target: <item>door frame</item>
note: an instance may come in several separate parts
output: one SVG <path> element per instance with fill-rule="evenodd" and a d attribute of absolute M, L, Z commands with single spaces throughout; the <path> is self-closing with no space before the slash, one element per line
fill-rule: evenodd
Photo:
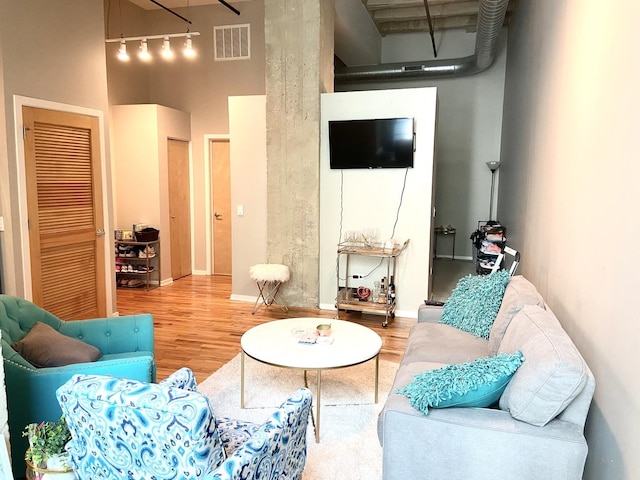
<path fill-rule="evenodd" d="M 24 298 L 32 301 L 31 253 L 29 239 L 26 177 L 24 144 L 22 128 L 23 124 L 22 107 L 30 107 L 53 110 L 88 116 L 97 117 L 99 125 L 101 168 L 102 198 L 105 234 L 103 237 L 105 242 L 111 239 L 113 228 L 111 224 L 110 210 L 108 201 L 109 195 L 107 178 L 108 174 L 104 125 L 104 112 L 100 110 L 17 95 L 13 95 L 14 117 L 14 136 L 16 152 L 16 169 L 18 181 L 18 219 L 20 227 L 18 232 L 20 240 L 19 265 L 23 273 L 23 280 Z M 113 272 L 111 255 L 113 250 L 107 243 L 104 249 L 105 282 L 106 290 L 105 295 L 107 316 L 114 314 L 113 305 L 114 295 L 112 278 Z"/>
<path fill-rule="evenodd" d="M 210 141 L 215 141 L 217 140 L 228 141 L 231 146 L 230 134 L 204 134 L 204 150 L 206 158 L 204 171 L 205 179 L 205 224 L 206 228 L 205 247 L 206 275 L 213 275 L 213 257 L 212 252 L 213 246 L 213 226 L 211 204 L 212 200 L 213 184 L 211 176 L 213 160 L 209 146 Z"/>

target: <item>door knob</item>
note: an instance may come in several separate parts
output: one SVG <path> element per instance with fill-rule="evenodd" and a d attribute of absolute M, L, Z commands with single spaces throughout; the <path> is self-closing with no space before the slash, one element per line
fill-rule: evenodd
<path fill-rule="evenodd" d="M 176 215 L 171 215 L 170 217 L 171 219 L 175 219 L 176 217 Z"/>
<path fill-rule="evenodd" d="M 105 235 L 105 231 L 101 229 L 98 229 L 96 232 L 96 236 L 100 237 Z"/>
<path fill-rule="evenodd" d="M 214 215 L 216 219 L 220 219 L 222 218 L 222 214 L 218 212 L 215 212 Z"/>

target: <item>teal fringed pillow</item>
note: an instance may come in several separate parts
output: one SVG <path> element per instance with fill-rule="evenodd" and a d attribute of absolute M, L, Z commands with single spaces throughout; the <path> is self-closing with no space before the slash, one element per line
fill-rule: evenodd
<path fill-rule="evenodd" d="M 465 276 L 460 280 L 449 298 L 445 303 L 440 323 L 446 324 L 467 332 L 477 337 L 488 339 L 491 328 L 499 310 L 506 287 L 509 282 L 510 276 L 508 270 L 500 270 L 492 274 L 488 275 Z"/>
<path fill-rule="evenodd" d="M 397 389 L 396 393 L 407 396 L 412 406 L 426 414 L 429 407 L 439 408 L 452 407 L 489 407 L 498 401 L 513 375 L 525 359 L 519 350 L 514 355 L 503 353 L 490 357 L 481 358 L 472 362 L 448 365 L 444 367 L 416 374 L 413 381 L 402 389 Z"/>

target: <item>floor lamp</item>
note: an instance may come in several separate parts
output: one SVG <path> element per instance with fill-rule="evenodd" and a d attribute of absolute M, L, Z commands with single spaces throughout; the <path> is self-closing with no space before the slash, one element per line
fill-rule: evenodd
<path fill-rule="evenodd" d="M 495 176 L 496 172 L 500 166 L 500 161 L 489 161 L 491 162 L 486 162 L 486 164 L 490 170 L 492 175 L 491 180 L 490 206 L 489 213 L 489 221 L 493 220 L 493 212 L 494 198 Z"/>

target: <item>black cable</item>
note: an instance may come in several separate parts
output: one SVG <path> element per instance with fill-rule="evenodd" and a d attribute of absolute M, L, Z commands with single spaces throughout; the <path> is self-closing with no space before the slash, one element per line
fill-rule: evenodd
<path fill-rule="evenodd" d="M 394 238 L 395 234 L 395 230 L 399 219 L 400 210 L 403 202 L 403 198 L 406 186 L 407 177 L 409 169 L 410 168 L 406 168 L 405 171 L 404 180 L 399 203 L 396 216 L 396 219 L 393 226 L 391 238 Z"/>

